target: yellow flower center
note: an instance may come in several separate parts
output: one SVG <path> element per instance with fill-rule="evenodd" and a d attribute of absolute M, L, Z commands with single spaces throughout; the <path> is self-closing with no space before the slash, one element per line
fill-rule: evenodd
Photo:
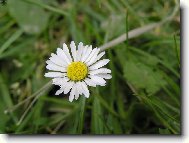
<path fill-rule="evenodd" d="M 80 62 L 73 62 L 68 66 L 67 70 L 67 74 L 68 78 L 72 80 L 73 81 L 78 81 L 82 80 L 86 77 L 88 73 L 88 69 L 86 65 L 84 63 Z"/>

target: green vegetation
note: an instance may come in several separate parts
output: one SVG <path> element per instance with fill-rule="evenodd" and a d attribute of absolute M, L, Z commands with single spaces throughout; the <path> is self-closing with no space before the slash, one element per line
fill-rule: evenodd
<path fill-rule="evenodd" d="M 62 45 L 65 41 L 68 45 L 73 39 L 77 44 L 81 41 L 87 45 L 91 44 L 95 47 L 99 47 L 125 33 L 133 29 L 166 19 L 166 17 L 170 16 L 179 3 L 173 0 L 166 1 L 162 0 L 139 0 L 100 0 L 94 1 L 78 0 L 58 0 L 54 1 L 48 0 L 8 0 L 6 5 L 0 5 L 0 133 L 23 134 L 131 134 L 181 134 L 181 110 L 180 73 L 180 19 L 179 10 L 171 19 L 162 25 L 155 28 L 138 36 L 106 49 L 106 57 L 111 60 L 108 66 L 112 71 L 112 78 L 105 87 L 90 88 L 90 99 L 85 99 L 82 95 L 77 101 L 69 102 L 68 95 L 54 96 L 58 87 L 51 85 L 50 79 L 44 77 L 46 61 L 52 52 L 55 52 L 56 48 Z"/>

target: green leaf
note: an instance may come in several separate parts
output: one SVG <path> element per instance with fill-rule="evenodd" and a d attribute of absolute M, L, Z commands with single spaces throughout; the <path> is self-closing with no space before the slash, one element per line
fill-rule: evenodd
<path fill-rule="evenodd" d="M 163 77 L 162 72 L 157 67 L 158 62 L 157 62 L 156 58 L 151 56 L 145 57 L 130 51 L 130 49 L 126 51 L 126 48 L 121 48 L 116 50 L 118 57 L 123 68 L 123 71 L 124 77 L 127 81 L 129 83 L 140 93 L 146 93 L 149 95 L 153 94 L 157 92 L 161 89 L 161 87 L 166 85 L 166 82 Z"/>
<path fill-rule="evenodd" d="M 92 114 L 91 129 L 92 134 L 104 134 L 104 125 L 101 118 L 103 118 L 102 108 L 100 104 L 100 102 L 96 95 L 94 97 L 93 103 Z"/>
<path fill-rule="evenodd" d="M 40 7 L 38 6 L 33 5 L 29 4 L 28 3 L 21 0 L 17 1 L 13 0 L 8 0 L 8 6 L 10 14 L 16 20 L 18 24 L 26 33 L 31 34 L 38 34 L 42 32 L 47 26 L 49 18 L 50 15 Z M 41 0 L 36 0 L 39 1 L 43 1 Z"/>
<path fill-rule="evenodd" d="M 80 99 L 79 108 L 80 106 L 79 110 L 78 114 L 79 112 L 78 116 L 79 120 L 78 125 L 78 129 L 77 130 L 79 131 L 76 131 L 80 134 L 82 134 L 84 126 L 85 114 L 85 106 L 86 98 L 84 96 L 80 97 Z"/>
<path fill-rule="evenodd" d="M 157 73 L 159 72 L 150 67 L 138 61 L 139 62 L 134 62 L 133 60 L 129 60 L 127 61 L 126 62 L 126 66 L 124 68 L 124 76 L 128 81 L 130 83 L 135 87 L 137 88 L 139 92 L 143 90 L 144 90 L 149 94 L 153 94 L 157 92 L 161 88 L 162 84 L 165 85 L 165 82 L 161 74 Z"/>

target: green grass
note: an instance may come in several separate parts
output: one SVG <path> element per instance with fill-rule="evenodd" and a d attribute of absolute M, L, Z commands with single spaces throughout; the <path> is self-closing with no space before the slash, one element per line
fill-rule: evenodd
<path fill-rule="evenodd" d="M 68 95 L 54 96 L 57 88 L 51 84 L 50 79 L 44 77 L 46 61 L 52 52 L 64 42 L 68 44 L 73 40 L 78 44 L 81 40 L 86 45 L 92 44 L 95 47 L 99 47 L 125 33 L 127 38 L 130 30 L 163 20 L 170 16 L 174 10 L 178 6 L 178 2 L 173 0 L 167 1 L 162 0 L 152 1 L 124 0 L 92 1 L 60 0 L 54 1 L 34 0 L 8 0 L 6 5 L 0 5 L 0 118 L 0 133 L 21 134 L 130 134 L 181 134 L 181 119 L 180 64 L 180 16 L 178 11 L 171 20 L 141 35 L 115 45 L 106 49 L 106 57 L 111 60 L 108 66 L 112 71 L 113 78 L 107 81 L 107 86 L 94 88 L 90 88 L 90 98 L 86 99 L 82 95 L 78 100 L 71 103 L 68 100 Z"/>

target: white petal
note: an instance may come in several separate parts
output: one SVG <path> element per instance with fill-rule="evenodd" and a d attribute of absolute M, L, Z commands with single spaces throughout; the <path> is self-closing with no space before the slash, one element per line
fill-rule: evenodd
<path fill-rule="evenodd" d="M 87 64 L 95 54 L 96 53 L 98 49 L 96 48 L 94 48 L 91 53 L 88 57 L 84 62 Z"/>
<path fill-rule="evenodd" d="M 106 82 L 103 78 L 96 76 L 90 76 L 91 80 L 96 84 L 98 85 L 105 86 Z"/>
<path fill-rule="evenodd" d="M 82 52 L 80 61 L 81 60 L 82 61 L 84 56 L 86 53 L 88 45 L 87 45 L 85 47 L 84 45 Z"/>
<path fill-rule="evenodd" d="M 84 62 L 89 56 L 92 51 L 92 46 L 89 46 L 87 49 L 85 54 L 82 58 L 82 62 Z"/>
<path fill-rule="evenodd" d="M 69 100 L 71 103 L 73 100 L 75 95 L 75 91 L 76 89 L 75 84 L 74 84 L 70 93 Z"/>
<path fill-rule="evenodd" d="M 72 62 L 72 59 L 68 48 L 66 44 L 64 42 L 63 46 L 63 50 L 69 60 L 69 62 Z"/>
<path fill-rule="evenodd" d="M 54 78 L 53 80 L 53 84 L 58 85 L 63 87 L 68 80 L 67 78 Z"/>
<path fill-rule="evenodd" d="M 46 72 L 44 76 L 47 77 L 64 77 L 66 75 L 64 73 L 58 72 L 48 72 L 47 74 Z"/>
<path fill-rule="evenodd" d="M 113 77 L 109 74 L 99 74 L 95 75 L 105 79 L 111 79 Z"/>
<path fill-rule="evenodd" d="M 53 71 L 57 71 L 66 72 L 66 68 L 64 67 L 59 66 L 54 64 L 50 64 L 46 66 L 46 68 Z"/>
<path fill-rule="evenodd" d="M 52 61 L 54 64 L 65 67 L 66 65 L 67 67 L 67 63 L 58 57 L 56 54 L 52 53 L 50 59 L 49 57 L 50 61 Z"/>
<path fill-rule="evenodd" d="M 74 84 L 74 82 L 72 81 L 68 82 L 67 82 L 65 86 L 64 93 L 65 94 L 67 94 L 73 86 Z"/>
<path fill-rule="evenodd" d="M 90 97 L 89 96 L 89 91 L 85 82 L 81 82 L 81 86 L 83 90 L 83 92 L 86 98 Z"/>
<path fill-rule="evenodd" d="M 79 98 L 79 94 L 80 90 L 78 87 L 78 83 L 76 83 L 75 86 L 75 99 L 77 100 Z"/>
<path fill-rule="evenodd" d="M 88 62 L 86 62 L 87 66 L 89 66 L 96 62 L 97 56 L 100 51 L 99 47 L 95 52 L 94 54 Z"/>
<path fill-rule="evenodd" d="M 70 45 L 72 54 L 73 60 L 76 61 L 76 46 L 73 40 Z"/>
<path fill-rule="evenodd" d="M 101 60 L 89 67 L 89 70 L 94 70 L 102 67 L 107 64 L 110 60 L 108 59 L 104 59 L 102 60 Z"/>
<path fill-rule="evenodd" d="M 100 53 L 97 57 L 95 62 L 94 63 L 100 59 L 101 57 L 105 55 L 105 51 L 104 51 Z"/>
<path fill-rule="evenodd" d="M 76 56 L 77 61 L 80 61 L 81 59 L 81 55 L 83 51 L 83 43 L 81 41 L 78 46 L 77 54 L 77 58 Z"/>
<path fill-rule="evenodd" d="M 102 73 L 102 74 L 105 73 L 111 73 L 111 70 L 106 68 L 101 68 L 99 69 L 93 70 L 89 72 L 90 75 L 94 75 Z"/>
<path fill-rule="evenodd" d="M 45 62 L 48 64 L 52 64 L 57 65 L 52 62 L 53 61 L 48 60 Z"/>
<path fill-rule="evenodd" d="M 64 61 L 68 64 L 70 64 L 70 62 L 63 50 L 61 48 L 57 48 L 57 55 Z"/>
<path fill-rule="evenodd" d="M 64 90 L 65 89 L 61 88 L 60 89 L 56 91 L 55 95 L 57 95 L 61 94 Z"/>
<path fill-rule="evenodd" d="M 87 78 L 84 78 L 86 79 L 83 81 L 85 81 L 87 85 L 94 87 L 96 87 L 96 85 L 91 79 Z"/>
<path fill-rule="evenodd" d="M 81 82 L 77 82 L 77 85 L 78 93 L 81 94 L 83 93 L 81 85 Z"/>

